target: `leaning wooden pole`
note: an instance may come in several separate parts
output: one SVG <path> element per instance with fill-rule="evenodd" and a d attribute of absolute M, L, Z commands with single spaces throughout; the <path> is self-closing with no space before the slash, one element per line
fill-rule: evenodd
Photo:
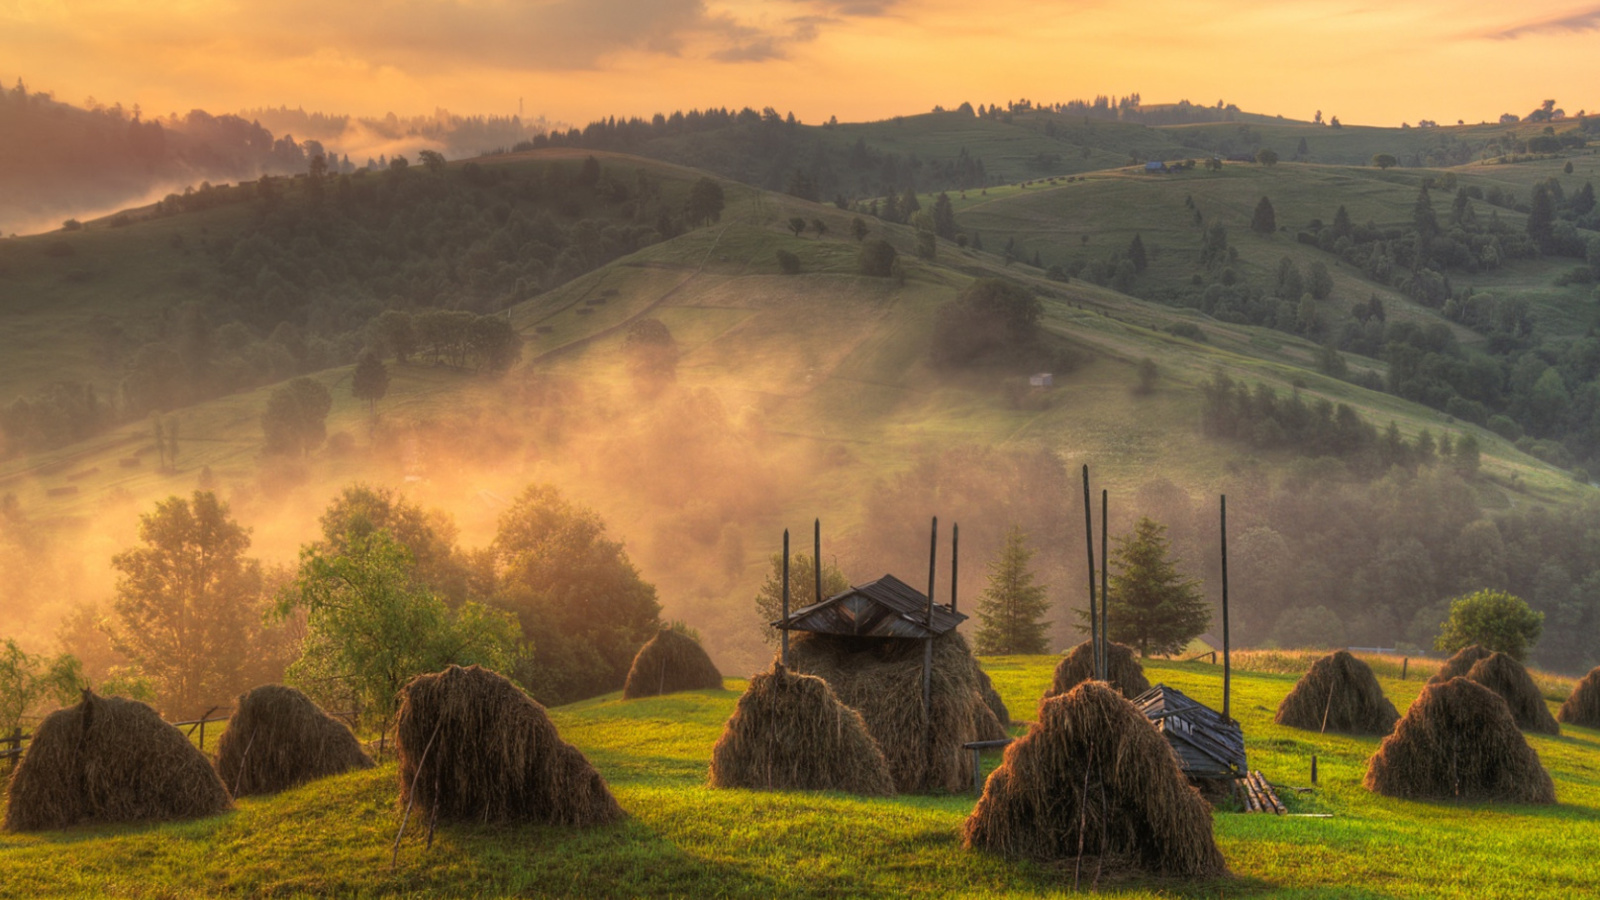
<path fill-rule="evenodd" d="M 959 537 L 959 523 L 953 523 L 952 530 L 952 564 L 951 587 L 951 600 L 950 607 L 952 613 L 956 613 L 957 609 Z"/>
<path fill-rule="evenodd" d="M 1230 638 L 1228 600 L 1227 547 L 1226 524 L 1226 496 L 1221 494 L 1221 519 L 1220 523 L 1221 545 L 1221 571 L 1222 593 L 1221 609 L 1222 613 L 1224 685 L 1223 708 L 1222 713 L 1225 721 L 1230 720 L 1231 680 Z"/>
<path fill-rule="evenodd" d="M 820 555 L 820 517 L 814 521 L 814 563 L 815 603 L 820 603 L 824 600 Z"/>
<path fill-rule="evenodd" d="M 1088 556 L 1089 613 L 1091 629 L 1091 648 L 1094 670 L 1098 676 L 1100 668 L 1100 651 L 1098 621 L 1095 592 L 1095 567 L 1094 540 L 1092 524 L 1092 509 L 1089 480 L 1089 470 L 1086 463 L 1082 469 L 1084 505 Z"/>
<path fill-rule="evenodd" d="M 1100 570 L 1101 580 L 1099 630 L 1101 644 L 1099 655 L 1100 670 L 1097 677 L 1104 682 L 1109 679 L 1109 668 L 1108 572 L 1107 557 L 1108 519 L 1108 492 L 1103 488 L 1102 493 L 1101 545 Z"/>
<path fill-rule="evenodd" d="M 786 528 L 783 536 L 782 587 L 781 591 L 782 599 L 782 615 L 780 628 L 781 634 L 781 653 L 780 657 L 782 666 L 787 668 L 789 663 L 789 639 L 787 621 L 789 616 L 790 594 L 789 573 L 790 551 L 790 534 Z"/>

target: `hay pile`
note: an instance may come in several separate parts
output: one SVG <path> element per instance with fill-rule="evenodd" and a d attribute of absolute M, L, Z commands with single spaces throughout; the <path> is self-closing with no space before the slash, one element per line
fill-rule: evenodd
<path fill-rule="evenodd" d="M 700 645 L 689 636 L 672 629 L 663 629 L 642 647 L 636 655 L 629 670 L 623 692 L 624 699 L 636 699 L 690 690 L 712 689 L 719 690 L 723 687 L 722 676 Z"/>
<path fill-rule="evenodd" d="M 615 822 L 625 817 L 601 776 L 579 750 L 562 741 L 544 708 L 499 674 L 484 668 L 451 666 L 442 672 L 419 676 L 403 687 L 396 727 L 402 805 L 412 804 L 426 816 L 447 820 L 483 822 L 527 822 L 582 827 Z"/>
<path fill-rule="evenodd" d="M 840 701 L 858 711 L 887 759 L 897 792 L 912 793 L 934 790 L 957 792 L 969 790 L 973 780 L 971 753 L 961 748 L 966 742 L 1004 738 L 1005 730 L 981 694 L 981 669 L 961 634 L 953 631 L 934 639 L 931 700 L 931 749 L 929 723 L 924 719 L 922 703 L 924 641 L 886 638 L 859 638 L 801 632 L 791 635 L 790 660 L 792 670 L 824 678 Z"/>
<path fill-rule="evenodd" d="M 1132 648 L 1122 644 L 1107 641 L 1107 681 L 1125 697 L 1132 699 L 1149 690 L 1150 685 Z M 1041 700 L 1068 693 L 1080 683 L 1094 679 L 1094 650 L 1091 642 L 1085 641 L 1074 647 L 1056 667 L 1052 683 Z"/>
<path fill-rule="evenodd" d="M 217 772 L 235 797 L 276 793 L 314 780 L 358 768 L 370 768 L 374 765 L 348 727 L 327 714 L 297 689 L 280 685 L 265 685 L 241 695 L 217 748 Z"/>
<path fill-rule="evenodd" d="M 1491 690 L 1462 676 L 1443 683 L 1427 685 L 1391 734 L 1385 738 L 1370 761 L 1364 783 L 1369 790 L 1394 797 L 1424 800 L 1453 799 L 1547 804 L 1555 802 L 1553 782 L 1519 729 L 1504 701 Z"/>
<path fill-rule="evenodd" d="M 1594 728 L 1600 728 L 1600 667 L 1595 667 L 1583 678 L 1560 708 L 1557 718 L 1562 723 Z"/>
<path fill-rule="evenodd" d="M 231 808 L 230 796 L 206 757 L 185 736 L 144 703 L 120 698 L 101 698 L 86 690 L 80 704 L 51 713 L 40 725 L 10 783 L 4 828 L 15 832 L 65 828 L 74 825 L 176 820 L 212 815 Z"/>
<path fill-rule="evenodd" d="M 1002 766 L 990 775 L 981 799 L 963 825 L 963 845 L 1011 857 L 1061 861 L 1083 857 L 1118 868 L 1131 867 L 1153 874 L 1189 877 L 1215 877 L 1228 874 L 1225 862 L 1213 838 L 1211 808 L 1185 778 L 1168 743 L 1132 703 L 1104 683 L 1091 681 L 1041 703 L 1039 723 L 1024 737 L 1007 748 Z"/>
<path fill-rule="evenodd" d="M 1427 683 L 1432 684 L 1444 683 L 1455 677 L 1465 676 L 1472 667 L 1477 662 L 1490 656 L 1492 652 L 1479 645 L 1471 645 L 1456 652 Z"/>
<path fill-rule="evenodd" d="M 1397 710 L 1385 696 L 1371 668 L 1345 650 L 1339 650 L 1317 660 L 1280 704 L 1275 717 L 1275 723 L 1301 729 L 1356 734 L 1387 735 L 1400 717 Z"/>
<path fill-rule="evenodd" d="M 980 667 L 978 672 L 980 696 L 993 714 L 1002 732 L 1001 737 L 1005 736 L 1003 732 L 1013 724 L 1009 712 L 1004 702 L 994 687 L 990 678 Z"/>
<path fill-rule="evenodd" d="M 860 714 L 841 703 L 826 682 L 817 677 L 791 672 L 776 664 L 770 672 L 754 675 L 713 749 L 709 780 L 713 788 L 741 787 L 767 789 L 835 790 L 871 796 L 893 795 L 894 784 L 881 749 L 868 732 Z"/>
<path fill-rule="evenodd" d="M 1504 699 L 1519 729 L 1553 735 L 1560 734 L 1559 726 L 1549 710 L 1542 695 L 1525 668 L 1510 656 L 1497 652 L 1478 661 L 1470 668 L 1465 677 L 1488 688 Z"/>

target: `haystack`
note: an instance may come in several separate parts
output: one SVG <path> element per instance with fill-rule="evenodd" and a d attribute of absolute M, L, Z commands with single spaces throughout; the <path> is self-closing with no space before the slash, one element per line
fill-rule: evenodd
<path fill-rule="evenodd" d="M 973 779 L 971 754 L 961 747 L 967 742 L 1005 738 L 1005 730 L 981 694 L 981 669 L 962 636 L 954 631 L 935 637 L 931 683 L 931 726 L 922 713 L 924 640 L 885 638 L 861 638 L 802 632 L 791 635 L 791 669 L 823 678 L 842 702 L 859 712 L 888 762 L 897 792 L 907 793 L 940 790 L 955 792 L 969 790 Z"/>
<path fill-rule="evenodd" d="M 1475 663 L 1491 655 L 1491 651 L 1479 645 L 1471 645 L 1456 652 L 1439 670 L 1427 683 L 1432 684 L 1442 683 L 1456 677 L 1465 676 Z"/>
<path fill-rule="evenodd" d="M 1400 717 L 1397 710 L 1385 696 L 1371 668 L 1345 650 L 1339 650 L 1317 660 L 1280 704 L 1274 719 L 1279 724 L 1301 729 L 1356 734 L 1387 735 Z"/>
<path fill-rule="evenodd" d="M 451 666 L 442 672 L 419 676 L 403 687 L 396 726 L 401 802 L 440 819 L 479 822 L 527 822 L 571 826 L 587 826 L 616 822 L 625 816 L 601 776 L 578 749 L 562 741 L 543 707 L 498 673 L 475 666 Z"/>
<path fill-rule="evenodd" d="M 1132 700 L 1150 689 L 1134 650 L 1126 645 L 1107 641 L 1107 681 L 1125 697 Z M 1053 681 L 1041 700 L 1067 693 L 1080 683 L 1094 679 L 1094 651 L 1091 643 L 1086 641 L 1074 647 L 1056 667 Z"/>
<path fill-rule="evenodd" d="M 1491 690 L 1462 676 L 1443 683 L 1427 685 L 1391 734 L 1385 738 L 1369 763 L 1364 785 L 1371 791 L 1404 799 L 1493 801 L 1546 804 L 1555 802 L 1553 782 L 1517 726 L 1506 703 Z"/>
<path fill-rule="evenodd" d="M 1560 708 L 1557 718 L 1562 723 L 1600 729 L 1600 667 L 1595 667 L 1583 678 Z"/>
<path fill-rule="evenodd" d="M 279 685 L 265 685 L 241 695 L 217 748 L 216 770 L 235 797 L 276 793 L 314 780 L 359 768 L 371 768 L 373 764 L 350 729 L 329 715 L 296 688 Z"/>
<path fill-rule="evenodd" d="M 663 629 L 642 647 L 633 660 L 624 688 L 623 699 L 635 699 L 691 690 L 711 689 L 720 690 L 723 686 L 722 676 L 700 645 L 691 637 L 673 629 Z"/>
<path fill-rule="evenodd" d="M 178 820 L 212 815 L 231 808 L 230 796 L 206 756 L 147 704 L 121 698 L 101 698 L 86 690 L 80 704 L 49 714 L 40 725 L 9 785 L 5 829 L 15 831 L 58 829 L 73 825 Z"/>
<path fill-rule="evenodd" d="M 871 796 L 893 795 L 894 785 L 883 753 L 870 734 L 860 714 L 840 702 L 826 682 L 816 677 L 792 672 L 776 664 L 770 672 L 754 675 L 713 749 L 709 784 L 719 788 L 737 787 L 769 789 L 834 790 Z"/>
<path fill-rule="evenodd" d="M 1132 867 L 1153 874 L 1189 877 L 1217 877 L 1227 874 L 1226 864 L 1213 838 L 1211 808 L 1188 783 L 1168 743 L 1131 702 L 1103 682 L 1089 681 L 1041 703 L 1039 723 L 1006 750 L 1002 765 L 990 775 L 981 799 L 963 825 L 963 845 L 1011 857 L 1055 861 L 1084 859 L 1118 868 Z"/>
<path fill-rule="evenodd" d="M 979 680 L 979 694 L 994 715 L 1002 733 L 1012 725 L 1012 721 L 1007 707 L 997 691 L 993 686 L 991 679 L 980 667 L 978 672 Z"/>
<path fill-rule="evenodd" d="M 1514 659 L 1504 653 L 1496 652 L 1472 665 L 1465 677 L 1488 688 L 1504 699 L 1518 727 L 1523 730 L 1558 736 L 1560 730 L 1542 695 L 1525 668 Z"/>

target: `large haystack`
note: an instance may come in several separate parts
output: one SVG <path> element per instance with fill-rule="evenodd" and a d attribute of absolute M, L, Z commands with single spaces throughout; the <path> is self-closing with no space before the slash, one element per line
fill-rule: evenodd
<path fill-rule="evenodd" d="M 1600 728 L 1600 667 L 1595 667 L 1577 685 L 1572 693 L 1560 708 L 1557 718 L 1561 723 L 1593 728 Z"/>
<path fill-rule="evenodd" d="M 625 816 L 601 776 L 578 749 L 562 741 L 544 708 L 499 674 L 484 668 L 451 666 L 442 672 L 419 676 L 403 687 L 396 727 L 402 804 L 413 804 L 427 816 L 448 820 L 483 822 L 531 822 L 570 826 L 587 826 L 616 822 Z"/>
<path fill-rule="evenodd" d="M 1453 799 L 1545 804 L 1556 802 L 1552 780 L 1523 736 L 1504 701 L 1491 690 L 1462 676 L 1447 682 L 1427 685 L 1397 726 L 1370 760 L 1364 784 L 1370 791 L 1406 799 L 1433 800 Z"/>
<path fill-rule="evenodd" d="M 981 694 L 981 669 L 961 634 L 953 631 L 935 638 L 931 682 L 931 730 L 923 714 L 922 689 L 925 642 L 917 639 L 860 638 L 802 632 L 791 635 L 791 669 L 824 678 L 840 701 L 858 711 L 887 759 L 897 792 L 910 793 L 937 790 L 956 792 L 970 790 L 973 778 L 971 753 L 961 747 L 968 742 L 1003 738 L 1006 732 Z"/>
<path fill-rule="evenodd" d="M 358 768 L 370 768 L 374 765 L 348 727 L 324 712 L 298 689 L 280 685 L 265 685 L 241 695 L 218 746 L 216 766 L 223 781 L 235 797 L 276 793 L 304 783 Z"/>
<path fill-rule="evenodd" d="M 122 823 L 190 819 L 219 813 L 232 807 L 230 797 L 207 758 L 185 736 L 146 704 L 121 698 L 101 698 L 86 690 L 80 704 L 51 713 L 40 725 L 10 783 L 5 828 L 16 832 L 57 829 L 79 824 Z"/>
<path fill-rule="evenodd" d="M 1429 679 L 1428 684 L 1444 683 L 1455 677 L 1465 676 L 1475 663 L 1491 655 L 1491 651 L 1479 645 L 1471 645 L 1458 651 L 1443 664 L 1436 674 Z"/>
<path fill-rule="evenodd" d="M 1130 700 L 1151 689 L 1133 648 L 1122 644 L 1107 641 L 1107 682 Z M 1094 679 L 1094 651 L 1091 642 L 1085 641 L 1074 647 L 1061 661 L 1056 668 L 1053 681 L 1041 700 L 1068 693 L 1080 683 Z"/>
<path fill-rule="evenodd" d="M 980 667 L 978 672 L 980 696 L 993 714 L 1002 732 L 999 736 L 1003 738 L 1005 730 L 1010 728 L 1012 722 L 1008 709 L 993 684 L 989 676 Z"/>
<path fill-rule="evenodd" d="M 885 757 L 858 712 L 841 703 L 827 683 L 818 677 L 790 672 L 777 664 L 770 672 L 754 675 L 713 748 L 709 779 L 711 786 L 766 789 L 833 790 L 872 796 L 892 796 L 895 787 Z"/>
<path fill-rule="evenodd" d="M 1213 838 L 1211 808 L 1185 778 L 1170 745 L 1132 703 L 1104 683 L 1091 681 L 1041 703 L 1039 723 L 1006 750 L 1002 766 L 990 775 L 981 799 L 963 825 L 963 845 L 1011 857 L 1056 861 L 1084 858 L 1120 869 L 1129 866 L 1153 874 L 1189 877 L 1215 877 L 1227 874 L 1226 864 Z"/>
<path fill-rule="evenodd" d="M 1492 690 L 1506 702 L 1518 727 L 1523 730 L 1558 736 L 1560 730 L 1542 695 L 1525 668 L 1514 659 L 1504 653 L 1496 652 L 1478 661 L 1470 668 L 1465 677 Z"/>
<path fill-rule="evenodd" d="M 633 660 L 624 688 L 624 699 L 644 698 L 683 691 L 709 689 L 720 690 L 723 686 L 722 676 L 700 645 L 691 637 L 673 629 L 663 629 L 642 647 Z"/>
<path fill-rule="evenodd" d="M 1339 650 L 1317 660 L 1280 704 L 1275 719 L 1278 724 L 1309 730 L 1358 734 L 1387 735 L 1400 717 L 1397 710 L 1385 696 L 1371 668 L 1345 650 Z"/>

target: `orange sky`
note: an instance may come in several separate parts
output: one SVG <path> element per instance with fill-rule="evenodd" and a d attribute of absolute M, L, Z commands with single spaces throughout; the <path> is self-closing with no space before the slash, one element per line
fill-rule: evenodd
<path fill-rule="evenodd" d="M 1494 119 L 1504 112 L 1525 113 L 1550 97 L 1570 113 L 1600 106 L 1600 4 L 1534 0 L 1513 4 L 1475 0 L 1392 2 L 1249 0 L 1147 0 L 1138 3 L 927 0 L 274 0 L 0 0 L 0 76 L 9 86 L 17 76 L 65 101 L 137 104 L 155 115 L 201 107 L 217 113 L 282 104 L 329 112 L 416 114 L 444 107 L 459 113 L 512 113 L 522 99 L 527 115 L 579 123 L 604 115 L 639 115 L 702 106 L 774 106 L 808 121 L 873 119 L 968 101 L 975 105 L 1025 97 L 1041 102 L 1138 91 L 1146 102 L 1227 100 L 1251 111 L 1308 119 L 1318 108 L 1351 124 Z"/>

